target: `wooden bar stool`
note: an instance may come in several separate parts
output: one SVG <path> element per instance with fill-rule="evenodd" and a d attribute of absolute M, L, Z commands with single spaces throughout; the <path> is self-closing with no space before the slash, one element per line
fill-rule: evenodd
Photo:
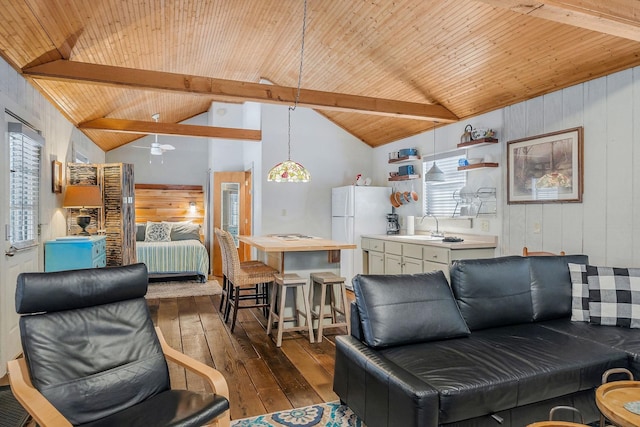
<path fill-rule="evenodd" d="M 318 311 L 311 310 L 312 319 L 318 319 L 317 343 L 322 341 L 323 329 L 327 328 L 342 327 L 346 326 L 348 335 L 351 331 L 350 318 L 347 312 L 348 303 L 346 295 L 345 278 L 337 275 L 331 272 L 318 272 L 310 274 L 311 282 L 310 302 L 313 307 L 313 294 L 317 283 L 320 287 L 320 303 Z M 335 285 L 339 286 L 339 295 L 342 300 L 339 307 L 336 303 L 336 299 L 333 287 Z M 329 290 L 330 300 L 330 312 L 325 313 L 325 309 L 327 289 Z M 345 321 L 339 322 L 337 317 L 337 313 L 341 314 L 345 317 Z M 331 323 L 326 324 L 322 321 L 326 318 L 331 318 Z"/>
<path fill-rule="evenodd" d="M 276 346 L 281 348 L 283 331 L 302 331 L 307 330 L 309 333 L 309 341 L 314 344 L 314 339 L 311 314 L 310 312 L 307 291 L 307 280 L 294 273 L 288 273 L 286 274 L 276 274 L 271 293 L 271 299 L 267 324 L 267 335 L 271 334 L 272 323 L 278 321 L 276 340 Z M 285 312 L 287 292 L 289 289 L 293 290 L 293 315 L 290 317 L 285 317 Z M 298 298 L 298 290 L 302 289 L 302 298 L 304 307 L 304 311 L 298 310 L 297 302 Z M 296 321 L 295 326 L 286 327 L 284 324 L 290 321 Z M 278 297 L 279 297 L 279 305 L 277 314 L 275 310 Z M 305 318 L 305 325 L 302 324 L 301 317 Z"/>

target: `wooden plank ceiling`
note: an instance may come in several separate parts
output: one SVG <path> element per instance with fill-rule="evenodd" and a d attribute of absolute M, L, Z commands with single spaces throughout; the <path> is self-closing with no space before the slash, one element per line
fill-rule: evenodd
<path fill-rule="evenodd" d="M 371 146 L 377 146 L 430 129 L 437 122 L 461 120 L 587 80 L 640 64 L 640 9 L 636 0 L 580 0 L 520 2 L 516 0 L 309 0 L 301 100 Z M 164 133 L 189 132 L 188 128 L 167 127 L 208 110 L 213 100 L 240 102 L 247 100 L 291 104 L 298 78 L 303 0 L 147 0 L 0 0 L 0 55 L 35 84 L 56 107 L 106 152 L 150 132 Z M 158 111 L 162 123 L 155 125 L 149 117 Z M 104 129 L 110 122 L 119 133 Z M 133 123 L 137 126 L 124 129 L 116 127 Z M 277 86 L 259 84 L 262 78 Z"/>

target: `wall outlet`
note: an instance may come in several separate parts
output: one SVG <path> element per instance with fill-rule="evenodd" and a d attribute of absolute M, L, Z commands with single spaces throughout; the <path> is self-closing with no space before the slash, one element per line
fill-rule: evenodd
<path fill-rule="evenodd" d="M 537 222 L 533 224 L 533 233 L 535 234 L 539 234 L 541 231 L 541 224 Z"/>
<path fill-rule="evenodd" d="M 489 232 L 490 228 L 490 224 L 488 220 L 481 220 L 480 225 L 481 231 L 485 232 Z"/>

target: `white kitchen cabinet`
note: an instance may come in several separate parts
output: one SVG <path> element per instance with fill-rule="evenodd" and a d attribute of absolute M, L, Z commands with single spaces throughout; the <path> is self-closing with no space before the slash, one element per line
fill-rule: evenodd
<path fill-rule="evenodd" d="M 422 264 L 423 272 L 428 273 L 426 272 L 431 272 L 440 270 L 444 272 L 446 277 L 449 278 L 449 265 L 447 264 L 440 263 L 429 261 L 423 261 Z"/>
<path fill-rule="evenodd" d="M 384 247 L 384 274 L 402 274 L 402 243 L 397 242 L 393 241 L 386 241 Z"/>
<path fill-rule="evenodd" d="M 395 242 L 385 242 L 385 269 L 384 274 L 415 274 L 423 272 L 423 245 L 410 244 Z"/>
<path fill-rule="evenodd" d="M 403 250 L 403 244 L 399 242 L 391 241 L 387 241 L 384 246 L 384 250 L 385 254 L 403 255 L 402 248 Z"/>
<path fill-rule="evenodd" d="M 369 251 L 368 256 L 368 271 L 365 271 L 365 274 L 385 274 L 385 264 L 384 253 L 381 252 Z"/>
<path fill-rule="evenodd" d="M 361 245 L 363 252 L 363 274 L 384 274 L 385 270 L 384 249 L 384 241 L 376 239 L 362 238 Z"/>
<path fill-rule="evenodd" d="M 399 255 L 384 253 L 384 274 L 403 274 L 402 267 L 402 257 Z"/>
<path fill-rule="evenodd" d="M 362 249 L 365 249 L 378 252 L 384 252 L 384 240 L 362 238 Z"/>
<path fill-rule="evenodd" d="M 456 261 L 454 260 L 469 259 L 495 258 L 495 248 L 475 248 L 475 249 L 454 250 L 450 250 L 449 263 Z"/>
<path fill-rule="evenodd" d="M 444 272 L 445 276 L 449 279 L 449 274 L 450 254 L 451 250 L 443 247 L 425 246 L 423 249 L 423 271 L 428 272 L 440 270 Z"/>
<path fill-rule="evenodd" d="M 423 272 L 423 246 L 415 244 L 410 244 L 402 243 L 402 268 L 403 274 L 415 274 Z"/>
<path fill-rule="evenodd" d="M 403 274 L 417 274 L 423 272 L 423 261 L 407 257 L 403 257 L 402 270 Z"/>
<path fill-rule="evenodd" d="M 362 238 L 363 255 L 368 263 L 364 274 L 414 274 L 441 270 L 449 280 L 449 269 L 452 262 L 459 259 L 490 258 L 495 256 L 495 247 L 477 248 L 453 248 L 429 241 L 424 243 L 407 243 L 401 241 L 402 236 L 396 236 L 386 239 L 382 237 L 378 239 L 368 238 Z"/>
<path fill-rule="evenodd" d="M 416 259 L 393 254 L 385 254 L 384 257 L 385 261 L 384 265 L 385 269 L 383 274 L 414 274 L 423 272 L 423 261 L 420 259 Z"/>

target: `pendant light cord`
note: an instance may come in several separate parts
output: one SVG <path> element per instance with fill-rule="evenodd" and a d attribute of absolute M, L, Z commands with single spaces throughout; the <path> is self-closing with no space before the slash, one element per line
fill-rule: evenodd
<path fill-rule="evenodd" d="M 434 166 L 435 165 L 436 159 L 436 142 L 435 135 L 436 129 L 438 122 L 436 121 L 434 121 L 433 136 L 433 144 L 434 148 L 433 159 Z"/>
<path fill-rule="evenodd" d="M 288 106 L 288 160 L 291 160 L 291 112 L 295 110 L 298 104 L 300 95 L 302 74 L 303 68 L 304 49 L 305 43 L 306 22 L 307 14 L 307 0 L 304 0 L 303 22 L 301 42 L 301 50 L 299 72 L 296 95 L 293 108 L 292 106 Z"/>
<path fill-rule="evenodd" d="M 301 50 L 299 72 L 297 88 L 297 91 L 294 105 L 293 110 L 297 107 L 299 100 L 301 87 L 301 83 L 303 68 L 304 51 L 305 43 L 306 22 L 307 14 L 307 0 L 304 0 L 303 25 L 302 29 L 301 46 Z"/>

